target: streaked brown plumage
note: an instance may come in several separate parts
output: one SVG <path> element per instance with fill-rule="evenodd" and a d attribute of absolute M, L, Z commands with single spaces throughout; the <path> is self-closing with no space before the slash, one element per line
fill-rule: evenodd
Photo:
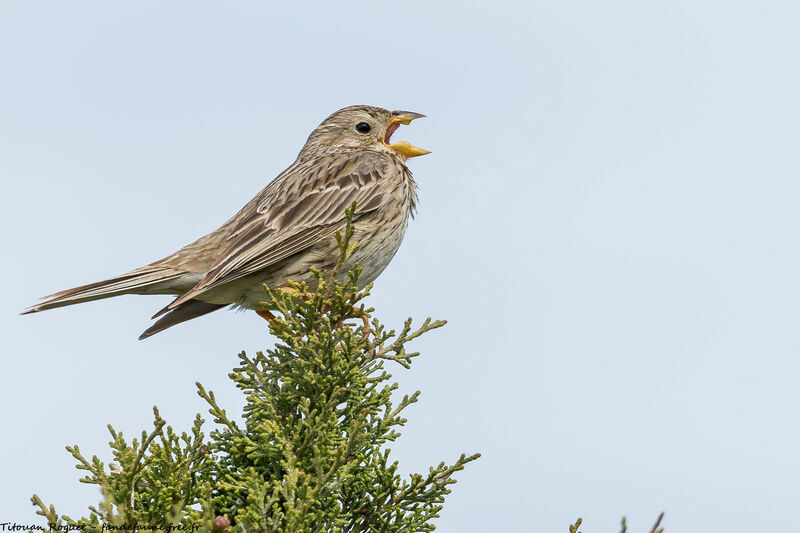
<path fill-rule="evenodd" d="M 153 317 L 162 317 L 139 338 L 145 338 L 178 323 L 206 314 L 230 304 L 248 309 L 259 309 L 264 298 L 263 283 L 272 288 L 287 287 L 287 281 L 311 281 L 311 268 L 331 269 L 339 256 L 334 234 L 344 227 L 346 209 L 355 201 L 357 205 L 353 220 L 355 229 L 354 238 L 360 245 L 350 261 L 362 266 L 361 285 L 369 284 L 384 270 L 400 245 L 408 222 L 416 207 L 416 185 L 405 163 L 406 158 L 428 153 L 403 141 L 389 144 L 391 135 L 397 127 L 423 115 L 368 106 L 352 106 L 336 111 L 312 132 L 296 160 L 233 217 L 216 230 L 163 259 L 114 278 L 55 293 L 23 314 L 124 294 L 177 294 L 177 298 Z"/>

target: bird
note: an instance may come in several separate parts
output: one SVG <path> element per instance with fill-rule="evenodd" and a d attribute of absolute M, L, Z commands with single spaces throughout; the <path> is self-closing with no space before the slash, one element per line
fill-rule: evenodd
<path fill-rule="evenodd" d="M 313 269 L 320 271 L 333 269 L 339 257 L 339 248 L 335 236 L 345 228 L 347 209 L 355 202 L 352 239 L 360 244 L 347 263 L 360 265 L 359 289 L 373 282 L 387 266 L 399 248 L 409 222 L 418 207 L 417 185 L 406 163 L 408 159 L 430 153 L 405 141 L 392 142 L 391 138 L 396 129 L 426 115 L 407 111 L 393 111 L 368 105 L 354 105 L 338 110 L 325 119 L 309 136 L 294 162 L 276 177 L 236 214 L 215 230 L 168 256 L 118 276 L 54 293 L 21 313 L 28 314 L 65 306 L 127 294 L 171 294 L 177 297 L 151 318 L 158 320 L 138 337 L 144 339 L 175 325 L 226 307 L 255 310 L 266 319 L 272 315 L 263 309 L 264 285 L 272 289 L 289 288 L 289 281 L 313 283 Z"/>

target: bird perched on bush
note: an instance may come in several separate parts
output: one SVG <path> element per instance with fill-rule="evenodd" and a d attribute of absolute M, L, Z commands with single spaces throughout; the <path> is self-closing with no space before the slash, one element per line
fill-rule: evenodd
<path fill-rule="evenodd" d="M 260 310 L 264 295 L 263 284 L 275 289 L 286 288 L 288 280 L 313 283 L 312 268 L 329 271 L 337 262 L 340 252 L 334 235 L 346 225 L 345 211 L 355 202 L 353 239 L 360 244 L 343 271 L 356 262 L 363 269 L 358 282 L 362 287 L 373 281 L 386 267 L 398 249 L 417 202 L 416 185 L 406 164 L 407 158 L 430 153 L 403 141 L 391 142 L 391 136 L 398 127 L 424 115 L 405 111 L 390 111 L 377 107 L 358 105 L 342 109 L 329 116 L 310 135 L 294 163 L 281 173 L 235 215 L 216 230 L 164 258 L 117 277 L 54 293 L 22 313 L 26 314 L 124 294 L 174 294 L 178 297 L 152 317 L 159 319 L 141 335 L 143 339 L 181 322 L 201 316 L 231 304 L 240 308 Z"/>

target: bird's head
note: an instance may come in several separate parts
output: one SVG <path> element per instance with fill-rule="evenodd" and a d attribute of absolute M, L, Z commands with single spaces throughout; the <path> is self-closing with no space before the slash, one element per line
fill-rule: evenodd
<path fill-rule="evenodd" d="M 386 151 L 398 154 L 405 158 L 426 155 L 429 151 L 416 147 L 405 141 L 391 142 L 391 136 L 401 124 L 408 124 L 414 119 L 424 117 L 422 114 L 405 111 L 392 111 L 372 106 L 358 105 L 344 108 L 337 111 L 324 120 L 310 135 L 301 155 L 305 152 L 334 151 L 341 149 L 368 149 Z"/>

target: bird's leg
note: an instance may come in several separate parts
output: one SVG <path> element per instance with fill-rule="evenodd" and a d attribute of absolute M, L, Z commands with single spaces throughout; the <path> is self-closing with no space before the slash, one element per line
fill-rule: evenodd
<path fill-rule="evenodd" d="M 269 322 L 276 320 L 275 315 L 268 310 L 255 310 L 257 314 Z M 299 298 L 304 294 L 290 288 L 283 287 L 275 290 L 286 293 L 293 297 Z"/>
<path fill-rule="evenodd" d="M 365 315 L 361 313 L 361 308 L 353 305 L 353 309 L 356 313 L 357 317 L 361 318 L 363 325 L 363 332 L 365 339 L 368 338 L 371 331 L 370 325 L 368 319 Z"/>
<path fill-rule="evenodd" d="M 256 310 L 256 313 L 261 317 L 270 322 L 276 319 L 275 315 L 268 310 Z"/>
<path fill-rule="evenodd" d="M 362 313 L 360 307 L 353 305 L 352 307 L 356 317 L 361 318 L 363 325 L 362 329 L 365 340 L 368 338 L 371 332 L 371 328 L 367 316 Z M 258 315 L 270 322 L 276 319 L 275 315 L 268 310 L 255 310 Z M 300 295 L 298 292 L 288 288 L 277 289 L 291 294 L 296 297 Z M 327 305 L 322 308 L 323 313 L 328 312 L 330 309 Z M 342 321 L 340 321 L 337 327 L 342 327 Z"/>

